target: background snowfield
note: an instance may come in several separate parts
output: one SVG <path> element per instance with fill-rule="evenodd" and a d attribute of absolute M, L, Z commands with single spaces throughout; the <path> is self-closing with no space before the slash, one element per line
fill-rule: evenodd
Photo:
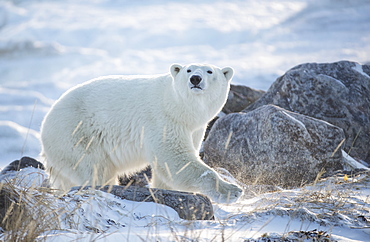
<path fill-rule="evenodd" d="M 68 88 L 98 76 L 116 74 L 158 74 L 168 72 L 172 63 L 188 64 L 196 62 L 213 64 L 221 67 L 230 66 L 235 70 L 234 84 L 242 84 L 253 88 L 267 90 L 277 77 L 296 65 L 309 62 L 332 62 L 342 60 L 350 60 L 364 64 L 370 62 L 370 0 L 249 0 L 239 1 L 197 0 L 179 1 L 161 0 L 157 1 L 143 0 L 137 1 L 119 0 L 0 0 L 0 168 L 25 155 L 37 158 L 40 151 L 39 132 L 42 119 L 53 103 Z M 268 231 L 284 232 L 287 228 L 299 230 L 303 222 L 296 223 L 280 217 L 273 217 L 268 226 L 262 226 L 270 219 L 263 217 L 258 224 L 241 224 L 211 225 L 209 231 L 204 232 L 205 223 L 198 222 L 193 232 L 200 231 L 201 237 L 210 238 L 224 229 L 234 231 L 235 238 L 244 238 Z M 333 233 L 343 237 L 345 241 L 353 240 L 362 241 L 370 238 L 363 231 L 334 228 Z M 248 200 L 234 206 L 219 207 L 217 215 L 230 217 L 239 206 L 246 210 Z M 163 239 L 168 234 L 173 234 L 168 228 L 158 234 Z M 304 229 L 318 228 L 317 224 L 303 225 Z M 365 189 L 362 194 L 366 203 L 369 192 Z M 113 234 L 111 238 L 126 238 L 121 234 Z M 148 234 L 145 229 L 136 233 Z"/>
<path fill-rule="evenodd" d="M 370 1 L 342 0 L 283 0 L 279 1 L 261 0 L 231 1 L 126 1 L 104 0 L 81 1 L 63 0 L 48 1 L 38 0 L 11 1 L 3 0 L 0 4 L 0 142 L 1 151 L 0 167 L 23 155 L 37 156 L 40 150 L 37 140 L 42 118 L 56 99 L 69 88 L 77 84 L 102 75 L 121 74 L 155 74 L 166 73 L 172 63 L 188 64 L 196 62 L 213 64 L 221 67 L 230 66 L 236 70 L 233 83 L 246 85 L 253 88 L 266 90 L 277 77 L 296 65 L 308 62 L 332 62 L 340 60 L 349 60 L 365 63 L 370 61 Z"/>

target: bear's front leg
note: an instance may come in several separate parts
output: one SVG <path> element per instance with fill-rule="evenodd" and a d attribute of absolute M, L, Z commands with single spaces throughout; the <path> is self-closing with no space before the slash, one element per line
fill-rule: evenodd
<path fill-rule="evenodd" d="M 242 189 L 235 185 L 224 181 L 213 169 L 208 166 L 199 158 L 198 151 L 194 149 L 194 146 L 191 138 L 189 135 L 189 140 L 185 139 L 179 139 L 178 135 L 171 140 L 163 141 L 153 145 L 152 163 L 153 173 L 153 181 L 152 186 L 159 188 L 172 189 L 191 192 L 198 192 L 208 196 L 215 202 L 227 203 L 234 202 L 242 195 Z"/>

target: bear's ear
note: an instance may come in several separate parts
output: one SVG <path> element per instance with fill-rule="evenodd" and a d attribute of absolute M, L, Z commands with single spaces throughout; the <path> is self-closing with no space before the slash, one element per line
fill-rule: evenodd
<path fill-rule="evenodd" d="M 172 64 L 170 68 L 170 72 L 173 78 L 177 77 L 176 76 L 180 71 L 183 67 L 179 64 Z"/>
<path fill-rule="evenodd" d="M 230 67 L 226 67 L 222 69 L 222 72 L 225 76 L 227 81 L 230 81 L 233 76 L 234 72 L 234 70 Z"/>

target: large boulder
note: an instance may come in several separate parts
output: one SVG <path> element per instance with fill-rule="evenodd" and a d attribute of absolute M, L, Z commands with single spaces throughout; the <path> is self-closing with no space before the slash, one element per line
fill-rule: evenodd
<path fill-rule="evenodd" d="M 331 171 L 342 169 L 342 156 L 340 148 L 341 142 L 345 139 L 342 129 L 323 121 L 292 112 L 272 105 L 266 105 L 247 113 L 235 113 L 227 115 L 216 122 L 204 144 L 204 161 L 213 167 L 222 167 L 230 171 L 234 177 L 247 184 L 261 184 L 280 185 L 286 187 L 296 187 L 315 180 L 318 174 L 323 171 Z"/>
<path fill-rule="evenodd" d="M 299 65 L 286 72 L 284 75 L 277 79 L 266 93 L 253 104 L 246 108 L 243 112 L 248 112 L 256 109 L 264 105 L 273 104 L 288 110 L 326 121 L 343 129 L 345 134 L 346 140 L 344 144 L 344 150 L 352 156 L 369 164 L 370 164 L 370 65 L 361 65 L 357 63 L 346 61 L 323 64 L 312 63 Z"/>

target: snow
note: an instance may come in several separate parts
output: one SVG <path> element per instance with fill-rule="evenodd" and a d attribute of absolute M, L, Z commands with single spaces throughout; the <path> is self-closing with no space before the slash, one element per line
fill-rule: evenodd
<path fill-rule="evenodd" d="M 253 88 L 266 90 L 276 78 L 295 65 L 310 62 L 332 62 L 342 60 L 351 60 L 364 64 L 370 61 L 370 1 L 322 0 L 239 0 L 161 1 L 69 0 L 22 0 L 16 1 L 2 0 L 0 7 L 0 168 L 25 155 L 37 158 L 40 151 L 39 132 L 42 119 L 55 100 L 69 88 L 90 79 L 103 75 L 128 74 L 158 74 L 167 72 L 171 63 L 207 62 L 221 67 L 230 66 L 235 70 L 234 84 L 243 84 Z M 189 222 L 178 219 L 172 210 L 161 205 L 142 204 L 134 210 L 143 213 L 144 218 L 134 225 L 123 227 L 110 225 L 108 234 L 99 234 L 83 229 L 60 231 L 48 236 L 49 241 L 63 241 L 71 239 L 110 241 L 125 239 L 170 241 L 198 237 L 200 241 L 221 240 L 225 238 L 232 241 L 259 236 L 266 232 L 284 233 L 293 230 L 306 229 L 319 229 L 328 231 L 341 241 L 365 241 L 370 239 L 365 229 L 351 229 L 354 219 L 343 219 L 342 226 L 321 226 L 319 220 L 293 219 L 289 215 L 279 216 L 286 208 L 263 213 L 259 211 L 266 206 L 261 203 L 273 203 L 275 195 L 294 201 L 300 195 L 299 190 L 284 194 L 280 192 L 261 194 L 254 198 L 246 198 L 237 203 L 229 205 L 215 204 L 217 219 L 213 221 Z M 91 213 L 106 213 L 100 208 L 106 206 L 106 201 L 117 202 L 117 198 L 100 195 L 90 196 L 85 209 Z M 118 224 L 130 224 L 135 218 L 128 221 L 118 216 L 135 203 L 119 200 L 123 207 L 113 206 L 107 215 Z M 368 206 L 369 191 L 361 186 L 358 196 L 364 207 Z M 302 213 L 320 216 L 317 211 L 311 212 L 308 204 Z M 99 218 L 88 218 L 79 213 L 82 218 L 94 221 Z M 358 65 L 355 70 L 365 75 Z M 75 206 L 71 194 L 71 207 Z M 348 158 L 352 166 L 358 166 Z M 103 227 L 103 222 L 99 220 L 98 225 Z"/>
<path fill-rule="evenodd" d="M 348 154 L 343 150 L 342 151 L 342 155 L 345 160 L 346 158 L 346 162 L 347 166 L 349 166 L 350 169 L 348 170 L 355 169 L 361 169 L 370 170 L 367 166 L 363 165 L 366 164 L 367 163 L 363 162 L 364 164 L 362 164 L 354 159 Z"/>
<path fill-rule="evenodd" d="M 352 68 L 361 74 L 368 78 L 370 78 L 370 76 L 366 73 L 364 72 L 362 66 L 360 64 L 356 63 L 355 67 Z"/>
<path fill-rule="evenodd" d="M 16 158 L 20 158 L 25 155 L 36 157 L 40 151 L 40 147 L 41 147 L 39 139 L 39 133 L 31 129 L 22 126 L 14 122 L 10 121 L 0 121 L 0 137 L 1 161 L 3 162 L 1 167 L 3 167 L 12 161 Z M 14 155 L 17 154 L 17 156 Z"/>
<path fill-rule="evenodd" d="M 291 190 L 284 190 L 259 194 L 251 198 L 244 198 L 233 204 L 214 204 L 215 220 L 201 221 L 189 221 L 180 219 L 178 215 L 172 208 L 162 205 L 149 202 L 136 202 L 120 199 L 111 194 L 100 191 L 72 191 L 62 196 L 54 196 L 49 193 L 42 194 L 49 205 L 42 210 L 44 214 L 55 214 L 59 224 L 59 229 L 47 231 L 39 237 L 40 240 L 51 241 L 69 241 L 73 240 L 84 241 L 115 241 L 120 240 L 137 241 L 241 241 L 268 235 L 273 238 L 280 238 L 284 235 L 288 238 L 297 238 L 291 231 L 322 231 L 334 240 L 341 241 L 368 241 L 370 234 L 367 223 L 360 218 L 368 219 L 370 206 L 368 201 L 370 194 L 369 186 L 370 182 L 369 177 L 358 175 L 357 179 L 347 180 L 340 176 L 321 180 L 317 184 Z M 47 176 L 44 172 L 33 168 L 25 168 L 18 172 L 13 171 L 0 175 L 1 183 L 12 182 L 19 189 L 26 189 L 28 195 L 35 193 L 39 196 L 41 191 L 31 189 L 32 186 L 40 186 Z M 31 195 L 27 201 L 34 203 Z M 50 215 L 50 221 L 56 218 Z"/>

